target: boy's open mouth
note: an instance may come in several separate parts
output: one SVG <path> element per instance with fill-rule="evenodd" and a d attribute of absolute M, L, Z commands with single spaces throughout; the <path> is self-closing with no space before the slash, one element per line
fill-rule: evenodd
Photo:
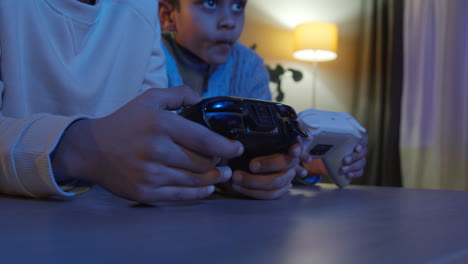
<path fill-rule="evenodd" d="M 219 40 L 215 42 L 215 44 L 220 45 L 233 45 L 233 41 L 227 40 Z"/>

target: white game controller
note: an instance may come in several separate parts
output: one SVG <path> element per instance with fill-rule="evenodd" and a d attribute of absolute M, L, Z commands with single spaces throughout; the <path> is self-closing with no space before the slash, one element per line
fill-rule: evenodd
<path fill-rule="evenodd" d="M 346 178 L 344 174 L 340 169 L 342 166 L 343 158 L 347 155 L 352 153 L 355 147 L 366 131 L 364 127 L 349 114 L 344 112 L 340 112 L 322 111 L 314 109 L 309 109 L 299 113 L 297 120 L 302 123 L 303 127 L 313 138 L 306 146 L 306 150 L 315 158 L 320 158 L 322 159 L 330 177 L 336 185 L 342 188 L 350 184 L 350 179 Z"/>

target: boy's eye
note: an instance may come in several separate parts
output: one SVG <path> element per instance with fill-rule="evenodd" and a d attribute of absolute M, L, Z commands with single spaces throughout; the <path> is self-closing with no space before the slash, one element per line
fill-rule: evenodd
<path fill-rule="evenodd" d="M 216 8 L 216 1 L 212 0 L 208 0 L 203 3 L 203 4 L 205 8 L 207 8 L 211 9 Z"/>
<path fill-rule="evenodd" d="M 246 2 L 244 1 L 236 1 L 233 6 L 233 8 L 232 6 L 233 11 L 243 11 L 244 7 L 245 9 Z"/>

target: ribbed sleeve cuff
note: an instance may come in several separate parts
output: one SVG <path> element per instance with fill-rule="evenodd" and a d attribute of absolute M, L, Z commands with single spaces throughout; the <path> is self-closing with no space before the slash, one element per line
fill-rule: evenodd
<path fill-rule="evenodd" d="M 43 115 L 32 123 L 23 133 L 18 143 L 15 147 L 13 153 L 17 176 L 23 186 L 29 193 L 24 195 L 32 197 L 71 196 L 86 191 L 90 187 L 78 187 L 65 191 L 57 185 L 53 174 L 50 156 L 53 151 L 56 147 L 67 127 L 77 120 L 87 118 L 84 116 L 74 116 L 70 117 L 47 115 Z"/>

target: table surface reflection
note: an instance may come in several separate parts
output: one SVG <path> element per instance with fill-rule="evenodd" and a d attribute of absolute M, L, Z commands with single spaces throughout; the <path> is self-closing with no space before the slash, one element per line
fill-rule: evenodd
<path fill-rule="evenodd" d="M 117 197 L 98 187 L 77 197 L 36 200 L 0 196 L 0 258 L 2 263 L 213 263 L 285 263 L 289 264 L 302 263 L 468 263 L 468 192 L 360 186 L 349 186 L 341 190 L 330 184 L 320 184 L 316 186 L 294 187 L 287 196 L 279 200 L 267 201 L 242 199 L 215 195 L 205 200 L 177 202 L 163 202 L 150 205 L 141 205 Z"/>

